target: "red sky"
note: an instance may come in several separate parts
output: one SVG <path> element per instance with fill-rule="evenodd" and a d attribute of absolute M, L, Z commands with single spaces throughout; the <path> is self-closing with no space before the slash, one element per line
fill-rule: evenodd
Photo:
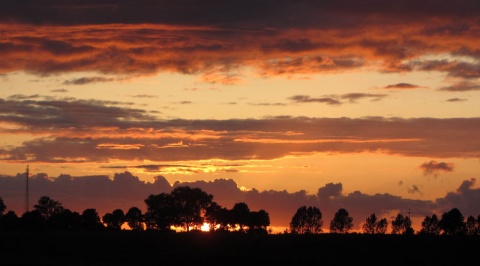
<path fill-rule="evenodd" d="M 0 0 L 0 188 L 0 194 L 8 208 L 20 214 L 24 211 L 24 187 L 21 176 L 28 164 L 32 174 L 32 205 L 43 193 L 61 202 L 68 208 L 79 211 L 93 206 L 103 213 L 133 205 L 142 208 L 149 194 L 169 191 L 176 183 L 202 186 L 221 206 L 232 207 L 234 202 L 245 201 L 252 210 L 265 209 L 271 216 L 272 226 L 285 227 L 299 206 L 314 205 L 322 211 L 327 224 L 338 208 L 347 208 L 358 227 L 372 214 L 392 220 L 397 213 L 412 214 L 416 227 L 426 215 L 440 215 L 456 206 L 466 216 L 480 214 L 480 188 L 476 182 L 480 167 L 480 16 L 480 2 L 472 0 L 449 1 L 377 0 L 295 1 L 291 0 L 195 1 L 191 0 L 161 1 L 146 0 L 120 1 Z"/>

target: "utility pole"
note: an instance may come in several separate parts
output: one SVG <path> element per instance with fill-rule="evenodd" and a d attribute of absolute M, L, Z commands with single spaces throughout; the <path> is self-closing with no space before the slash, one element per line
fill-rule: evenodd
<path fill-rule="evenodd" d="M 26 186 L 25 203 L 25 212 L 29 212 L 29 167 L 27 164 L 26 173 Z"/>

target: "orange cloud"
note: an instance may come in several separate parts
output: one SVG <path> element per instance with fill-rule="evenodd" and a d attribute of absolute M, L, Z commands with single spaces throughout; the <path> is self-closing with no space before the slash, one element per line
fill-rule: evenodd
<path fill-rule="evenodd" d="M 16 96 L 9 99 L 0 99 L 0 123 L 8 126 L 3 128 L 1 134 L 26 134 L 31 136 L 30 140 L 16 146 L 0 147 L 1 160 L 17 161 L 58 162 L 59 158 L 66 162 L 70 158 L 82 158 L 83 161 L 104 162 L 117 159 L 123 160 L 175 161 L 221 159 L 227 160 L 262 159 L 273 159 L 293 155 L 322 152 L 340 153 L 379 152 L 407 156 L 420 156 L 441 158 L 456 157 L 474 158 L 480 156 L 478 149 L 479 118 L 452 118 L 446 119 L 424 118 L 414 118 L 408 119 L 371 117 L 354 119 L 337 118 L 279 117 L 258 119 L 204 120 L 189 120 L 179 119 L 169 120 L 159 119 L 143 110 L 126 107 L 121 102 L 99 101 L 41 99 L 37 97 Z"/>
<path fill-rule="evenodd" d="M 367 9 L 351 0 L 342 5 L 332 1 L 312 2 L 307 5 L 290 1 L 267 1 L 261 5 L 250 6 L 254 2 L 244 1 L 236 3 L 229 2 L 207 1 L 201 5 L 178 2 L 141 0 L 146 4 L 132 4 L 107 0 L 98 1 L 87 7 L 61 1 L 52 0 L 50 4 L 40 5 L 30 1 L 22 3 L 22 12 L 17 8 L 6 4 L 0 13 L 0 29 L 2 33 L 0 73 L 23 71 L 43 75 L 57 73 L 83 71 L 120 75 L 124 78 L 153 74 L 164 71 L 191 74 L 199 74 L 204 82 L 229 84 L 242 82 L 244 71 L 252 70 L 259 76 L 280 75 L 290 77 L 297 74 L 354 71 L 367 69 L 382 72 L 425 71 L 440 71 L 452 76 L 470 79 L 479 77 L 479 56 L 477 50 L 480 44 L 477 32 L 480 19 L 470 10 L 476 10 L 471 1 L 463 0 L 463 4 L 446 5 L 432 9 L 422 4 L 406 1 L 394 8 L 374 0 L 369 0 L 376 9 Z M 84 84 L 90 82 L 107 82 L 112 78 L 97 76 L 66 81 L 66 84 Z M 434 54 L 442 58 L 438 60 L 426 59 Z"/>

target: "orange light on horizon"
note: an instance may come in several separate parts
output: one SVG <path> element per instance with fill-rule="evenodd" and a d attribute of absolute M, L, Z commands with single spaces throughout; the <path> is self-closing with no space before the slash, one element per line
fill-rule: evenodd
<path fill-rule="evenodd" d="M 209 232 L 210 230 L 210 224 L 206 222 L 204 222 L 200 229 L 201 231 L 205 232 Z"/>

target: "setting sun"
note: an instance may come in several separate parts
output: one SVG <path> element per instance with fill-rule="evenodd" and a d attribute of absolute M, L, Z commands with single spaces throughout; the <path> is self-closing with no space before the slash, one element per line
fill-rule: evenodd
<path fill-rule="evenodd" d="M 210 231 L 210 224 L 205 222 L 204 222 L 202 226 L 201 227 L 201 231 L 207 232 Z"/>
<path fill-rule="evenodd" d="M 457 207 L 467 216 L 480 214 L 479 160 L 480 156 L 480 31 L 479 0 L 445 1 L 381 0 L 264 0 L 260 1 L 164 0 L 120 1 L 108 0 L 70 1 L 0 0 L 0 195 L 10 210 L 20 215 L 33 207 L 35 200 L 46 194 L 61 201 L 65 207 L 78 212 L 94 205 L 101 216 L 117 208 L 126 210 L 134 205 L 145 212 L 145 199 L 149 194 L 168 192 L 181 185 L 200 186 L 213 195 L 220 206 L 229 208 L 239 201 L 270 213 L 271 228 L 287 228 L 296 209 L 304 205 L 320 206 L 325 220 L 331 220 L 338 209 L 345 207 L 354 218 L 354 230 L 361 230 L 362 222 L 374 212 L 389 220 L 399 213 L 410 216 L 415 229 L 419 230 L 424 216 Z M 25 200 L 25 169 L 29 164 L 30 202 Z M 200 230 L 209 231 L 207 223 Z"/>

